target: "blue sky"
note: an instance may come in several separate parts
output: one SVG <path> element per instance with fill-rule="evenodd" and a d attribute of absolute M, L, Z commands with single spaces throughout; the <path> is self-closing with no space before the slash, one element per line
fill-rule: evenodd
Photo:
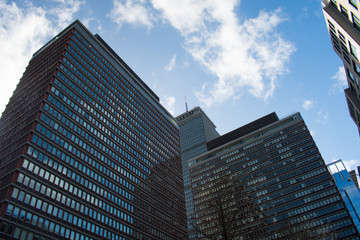
<path fill-rule="evenodd" d="M 94 34 L 98 33 L 141 78 L 152 88 L 168 111 L 176 116 L 185 111 L 185 95 L 189 108 L 201 106 L 215 124 L 219 133 L 223 134 L 274 111 L 281 118 L 297 111 L 301 112 L 326 162 L 342 159 L 346 164 L 349 170 L 360 164 L 360 139 L 356 128 L 349 115 L 343 91 L 346 85 L 346 81 L 341 61 L 334 52 L 331 45 L 322 13 L 320 0 L 291 1 L 287 0 L 238 0 L 184 0 L 180 1 L 168 0 L 56 0 L 10 1 L 0 0 L 0 71 L 2 75 L 0 82 L 0 112 L 4 111 L 5 106 L 33 53 L 75 19 L 82 21 Z"/>

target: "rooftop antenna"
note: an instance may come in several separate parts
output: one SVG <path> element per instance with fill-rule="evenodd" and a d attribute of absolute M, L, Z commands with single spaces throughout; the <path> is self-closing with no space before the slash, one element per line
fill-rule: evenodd
<path fill-rule="evenodd" d="M 188 112 L 188 108 L 186 96 L 185 95 L 185 100 L 186 112 Z"/>

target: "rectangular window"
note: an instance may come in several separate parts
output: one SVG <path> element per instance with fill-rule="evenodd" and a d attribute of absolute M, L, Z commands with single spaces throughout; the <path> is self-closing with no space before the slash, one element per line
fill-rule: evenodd
<path fill-rule="evenodd" d="M 12 195 L 13 196 L 11 197 L 16 199 L 18 195 L 19 191 L 17 188 L 14 188 Z"/>
<path fill-rule="evenodd" d="M 350 6 L 351 4 L 354 8 L 358 9 L 357 6 L 357 0 L 349 0 Z"/>
<path fill-rule="evenodd" d="M 36 215 L 33 215 L 31 223 L 33 226 L 36 226 L 38 218 Z"/>
<path fill-rule="evenodd" d="M 345 8 L 340 4 L 340 9 L 342 14 L 344 14 L 348 19 L 349 17 L 349 15 L 347 9 Z"/>
<path fill-rule="evenodd" d="M 357 17 L 352 13 L 352 18 L 354 27 L 358 29 L 359 31 L 360 29 L 360 19 Z"/>
<path fill-rule="evenodd" d="M 360 68 L 353 60 L 353 67 L 355 72 L 360 76 Z"/>
<path fill-rule="evenodd" d="M 357 50 L 353 44 L 352 45 L 350 41 L 349 40 L 350 50 L 351 54 L 357 59 Z"/>
<path fill-rule="evenodd" d="M 346 44 L 346 40 L 344 35 L 339 31 L 338 30 L 339 37 L 341 41 L 345 44 Z"/>
<path fill-rule="evenodd" d="M 30 204 L 30 206 L 35 207 L 36 201 L 37 199 L 34 197 L 32 197 Z"/>
<path fill-rule="evenodd" d="M 347 73 L 349 77 L 352 81 L 354 81 L 354 77 L 352 73 L 349 69 L 347 69 Z"/>
<path fill-rule="evenodd" d="M 343 56 L 346 61 L 350 64 L 351 63 L 348 52 L 344 51 L 343 52 Z"/>
<path fill-rule="evenodd" d="M 331 31 L 335 34 L 336 32 L 335 27 L 328 19 L 328 24 Z"/>

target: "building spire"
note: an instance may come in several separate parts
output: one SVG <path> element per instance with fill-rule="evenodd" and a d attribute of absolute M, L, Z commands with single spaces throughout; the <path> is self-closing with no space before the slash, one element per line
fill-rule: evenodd
<path fill-rule="evenodd" d="M 188 108 L 186 96 L 185 97 L 185 102 L 186 112 L 188 112 Z"/>

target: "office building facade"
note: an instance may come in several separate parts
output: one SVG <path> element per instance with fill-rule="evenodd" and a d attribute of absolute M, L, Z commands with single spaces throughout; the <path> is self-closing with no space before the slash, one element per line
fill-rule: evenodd
<path fill-rule="evenodd" d="M 232 239 L 309 239 L 325 235 L 337 239 L 357 239 L 359 235 L 358 231 L 324 162 L 300 114 L 294 114 L 279 120 L 276 114 L 272 113 L 211 141 L 207 143 L 207 152 L 191 160 L 189 169 L 191 178 L 197 232 L 200 239 L 209 239 L 226 235 Z"/>
<path fill-rule="evenodd" d="M 195 225 L 194 220 L 193 204 L 191 190 L 191 183 L 189 173 L 189 160 L 197 156 L 206 152 L 206 143 L 211 140 L 219 136 L 219 134 L 216 130 L 216 127 L 213 123 L 203 111 L 200 107 L 196 107 L 176 117 L 177 122 L 178 122 L 180 137 L 181 155 L 184 180 L 185 196 L 186 207 L 188 228 L 188 235 L 190 240 L 196 240 L 196 232 L 194 228 Z"/>
<path fill-rule="evenodd" d="M 350 174 L 347 170 L 342 160 L 338 160 L 327 165 L 330 173 L 331 173 L 345 203 L 355 224 L 357 227 L 358 231 L 360 231 L 360 189 L 358 189 Z"/>
<path fill-rule="evenodd" d="M 360 75 L 360 64 L 359 60 L 360 54 L 360 14 L 359 9 L 360 5 L 359 0 L 323 0 L 323 12 L 326 22 L 327 27 L 329 32 L 333 48 L 336 54 L 340 57 L 343 62 L 347 77 L 348 87 L 344 90 L 350 115 L 357 127 L 360 135 L 360 87 L 359 83 Z"/>
<path fill-rule="evenodd" d="M 185 205 L 180 151 L 179 132 L 175 119 L 160 105 L 159 99 L 110 47 L 97 35 L 93 35 L 77 20 L 69 26 L 33 55 L 21 79 L 0 120 L 0 239 L 175 239 L 187 239 Z"/>

